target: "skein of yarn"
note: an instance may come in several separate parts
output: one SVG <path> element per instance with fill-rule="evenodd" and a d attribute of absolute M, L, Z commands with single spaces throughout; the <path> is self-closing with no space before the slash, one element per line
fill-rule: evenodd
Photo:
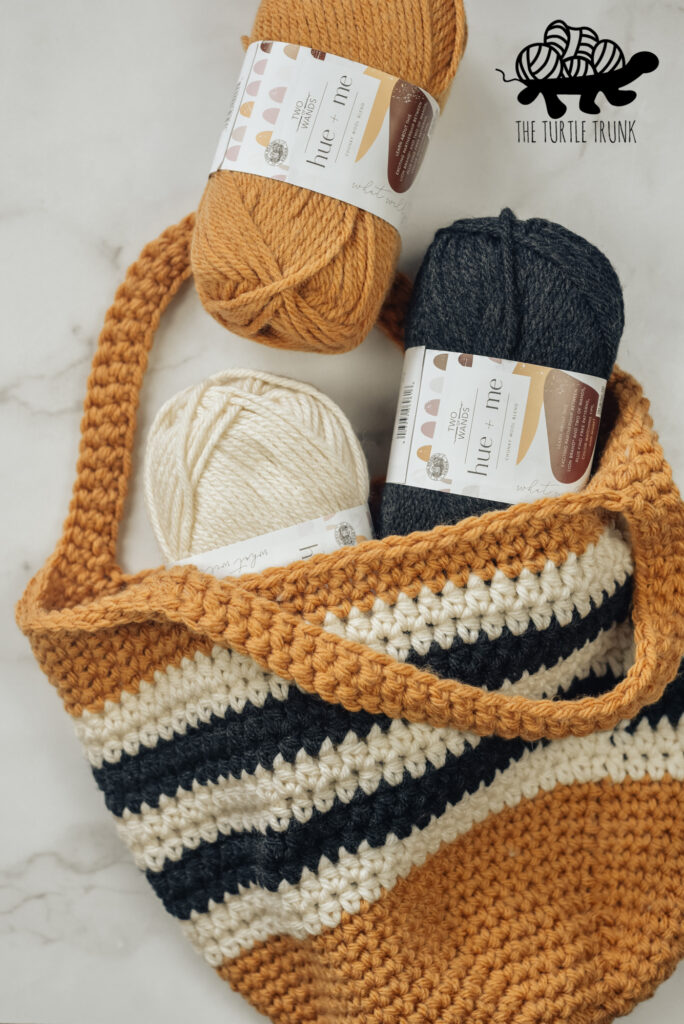
<path fill-rule="evenodd" d="M 581 57 L 591 61 L 594 48 L 599 40 L 598 35 L 593 28 L 587 26 L 573 27 L 559 19 L 549 24 L 544 34 L 544 42 L 551 46 L 564 58 Z"/>
<path fill-rule="evenodd" d="M 406 321 L 406 348 L 418 346 L 520 361 L 607 378 L 612 372 L 624 324 L 622 291 L 618 277 L 607 258 L 590 243 L 561 226 L 542 219 L 519 221 L 509 209 L 496 218 L 466 219 L 438 232 L 426 255 L 416 281 Z M 428 529 L 504 506 L 494 501 L 390 483 L 383 490 L 379 527 L 380 536 Z"/>
<path fill-rule="evenodd" d="M 594 48 L 592 60 L 595 71 L 600 74 L 609 73 L 625 66 L 625 56 L 618 44 L 611 40 L 603 39 L 598 41 Z"/>
<path fill-rule="evenodd" d="M 258 371 L 236 369 L 222 372 L 174 396 L 158 411 L 147 440 L 144 471 L 145 500 L 154 532 L 167 561 L 175 561 L 367 503 L 369 494 L 369 478 L 365 456 L 350 424 L 337 405 L 310 385 Z"/>
<path fill-rule="evenodd" d="M 516 72 L 520 81 L 538 81 L 560 77 L 562 70 L 562 61 L 555 48 L 543 43 L 534 43 L 524 48 L 519 54 L 516 61 Z"/>
<path fill-rule="evenodd" d="M 585 77 L 594 73 L 594 67 L 587 58 L 576 56 L 575 57 L 567 58 L 562 61 L 562 73 L 564 78 L 572 78 Z"/>
<path fill-rule="evenodd" d="M 200 299 L 210 314 L 232 332 L 280 348 L 342 353 L 360 344 L 374 324 L 391 283 L 401 244 L 397 231 L 382 219 L 338 200 L 282 182 L 226 170 L 211 175 L 199 207 L 192 247 L 193 272 Z M 401 78 L 428 91 L 443 105 L 466 43 L 466 22 L 461 0 L 346 0 L 343 5 L 322 0 L 262 0 L 249 41 L 276 40 L 310 47 L 354 60 Z"/>

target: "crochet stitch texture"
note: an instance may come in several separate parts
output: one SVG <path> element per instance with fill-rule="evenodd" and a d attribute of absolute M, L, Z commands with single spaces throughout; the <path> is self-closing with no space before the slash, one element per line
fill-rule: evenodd
<path fill-rule="evenodd" d="M 187 275 L 191 217 L 150 244 L 130 270 L 108 315 L 89 382 L 77 479 L 62 539 L 19 603 L 16 616 L 44 670 L 64 701 L 122 838 L 161 899 L 211 966 L 275 1022 L 330 1024 L 608 1022 L 651 993 L 684 953 L 684 673 L 677 674 L 684 650 L 684 508 L 654 435 L 640 386 L 620 370 L 610 380 L 605 443 L 598 470 L 583 493 L 507 509 L 425 533 L 386 539 L 237 580 L 213 580 L 191 567 L 127 574 L 116 564 L 116 538 L 129 476 L 138 394 L 154 330 L 167 303 Z"/>
<path fill-rule="evenodd" d="M 193 271 L 198 293 L 208 313 L 231 331 L 278 348 L 342 353 L 360 344 L 372 328 L 391 283 L 400 248 L 400 237 L 394 227 L 374 215 L 328 196 L 237 171 L 219 171 L 210 176 L 199 206 L 192 250 Z M 466 46 L 467 30 L 463 0 L 345 0 L 342 6 L 323 0 L 261 0 L 251 34 L 243 42 L 277 40 L 348 58 L 426 89 L 444 106 Z"/>

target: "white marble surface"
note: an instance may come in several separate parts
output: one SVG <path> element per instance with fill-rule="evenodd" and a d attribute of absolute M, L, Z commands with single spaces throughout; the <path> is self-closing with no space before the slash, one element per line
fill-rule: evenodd
<path fill-rule="evenodd" d="M 120 0 L 115 6 L 76 0 L 4 0 L 1 9 L 2 149 L 0 306 L 3 318 L 0 430 L 3 466 L 2 688 L 0 800 L 0 1021 L 41 1024 L 114 1024 L 162 1019 L 168 1024 L 260 1020 L 195 956 L 120 846 L 66 718 L 13 622 L 12 605 L 57 538 L 68 501 L 85 377 L 103 315 L 127 266 L 144 243 L 197 204 L 240 59 L 239 36 L 250 24 L 257 0 Z M 435 229 L 460 216 L 494 214 L 507 204 L 523 217 L 538 215 L 558 220 L 597 243 L 611 257 L 624 283 L 628 323 L 619 361 L 644 382 L 664 445 L 680 485 L 684 482 L 681 394 L 684 382 L 681 168 L 684 154 L 681 128 L 683 7 L 676 3 L 623 3 L 594 0 L 555 5 L 552 15 L 594 24 L 632 51 L 649 48 L 658 53 L 662 67 L 638 85 L 639 99 L 624 111 L 605 110 L 603 116 L 637 118 L 637 145 L 517 145 L 515 119 L 546 116 L 538 106 L 526 110 L 515 103 L 515 86 L 503 86 L 494 67 L 512 68 L 517 49 L 536 38 L 550 17 L 543 0 L 470 0 L 470 45 L 425 171 L 420 202 L 405 238 L 402 266 L 413 273 Z M 191 287 L 186 287 L 161 329 L 143 399 L 142 431 L 162 401 L 180 388 L 228 365 L 256 365 L 310 380 L 340 402 L 363 437 L 374 472 L 383 469 L 401 357 L 381 336 L 372 336 L 352 355 L 333 357 L 282 354 L 229 336 L 204 313 Z M 121 556 L 129 569 L 161 562 L 145 519 L 136 474 Z M 684 968 L 632 1016 L 631 1024 L 680 1024 L 684 1016 Z"/>

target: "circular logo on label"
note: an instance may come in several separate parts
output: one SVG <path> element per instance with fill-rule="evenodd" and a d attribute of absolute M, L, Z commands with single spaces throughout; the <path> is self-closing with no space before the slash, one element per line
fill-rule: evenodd
<path fill-rule="evenodd" d="M 272 140 L 266 148 L 265 153 L 265 160 L 269 165 L 276 166 L 284 163 L 288 155 L 288 148 L 287 143 L 283 140 Z"/>
<path fill-rule="evenodd" d="M 429 478 L 436 481 L 444 478 L 448 472 L 449 466 L 448 460 L 446 456 L 442 454 L 432 454 L 427 463 L 426 471 Z"/>
<path fill-rule="evenodd" d="M 356 541 L 356 534 L 352 525 L 346 521 L 338 525 L 335 529 L 335 540 L 339 546 L 345 546 L 354 545 Z"/>

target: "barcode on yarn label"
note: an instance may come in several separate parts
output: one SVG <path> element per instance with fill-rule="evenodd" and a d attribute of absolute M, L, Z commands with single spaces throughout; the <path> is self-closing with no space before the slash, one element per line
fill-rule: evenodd
<path fill-rule="evenodd" d="M 397 481 L 401 483 L 407 474 L 411 444 L 417 410 L 417 399 L 425 356 L 425 349 L 421 347 L 407 349 L 405 354 L 400 389 L 400 396 L 396 416 L 387 475 L 387 482 Z"/>
<path fill-rule="evenodd" d="M 289 527 L 207 552 L 199 553 L 175 562 L 171 566 L 193 565 L 203 572 L 218 578 L 237 577 L 275 567 L 281 567 L 322 554 L 331 553 L 342 547 L 355 545 L 374 536 L 368 505 L 363 505 Z"/>
<path fill-rule="evenodd" d="M 597 377 L 531 364 L 417 347 L 407 350 L 387 476 L 388 482 L 512 503 L 554 496 L 583 489 L 590 475 L 607 382 Z"/>
<path fill-rule="evenodd" d="M 422 164 L 439 112 L 438 104 L 427 92 L 397 77 L 332 54 L 302 46 L 272 41 L 258 41 L 249 46 L 211 169 L 240 171 L 277 180 L 324 194 L 375 214 L 399 229 L 406 219 L 410 195 Z"/>
<path fill-rule="evenodd" d="M 409 384 L 403 390 L 400 403 L 395 437 L 398 439 L 405 439 L 407 434 L 410 418 L 414 388 L 414 384 Z"/>

